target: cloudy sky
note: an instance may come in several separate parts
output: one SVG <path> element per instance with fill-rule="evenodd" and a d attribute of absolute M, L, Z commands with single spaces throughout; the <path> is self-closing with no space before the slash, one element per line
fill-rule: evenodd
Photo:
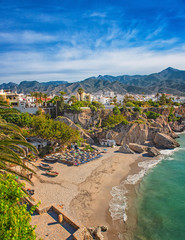
<path fill-rule="evenodd" d="M 19 82 L 25 80 L 50 81 L 57 80 L 65 80 L 70 82 L 79 81 L 91 76 L 105 75 L 142 74 L 146 74 L 154 72 L 158 72 L 169 66 L 175 68 L 185 70 L 185 0 L 129 0 L 48 0 L 0 0 L 0 83 L 7 82 Z"/>

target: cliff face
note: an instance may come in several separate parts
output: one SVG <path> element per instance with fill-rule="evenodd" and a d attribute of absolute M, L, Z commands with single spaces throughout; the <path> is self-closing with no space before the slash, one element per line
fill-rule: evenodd
<path fill-rule="evenodd" d="M 81 126 L 82 128 L 87 129 L 90 127 L 98 125 L 100 122 L 101 124 L 101 119 L 103 119 L 112 112 L 108 109 L 99 110 L 96 112 L 92 112 L 91 109 L 85 109 L 80 112 L 81 113 L 76 113 L 64 112 L 64 117 L 66 117 L 72 121 L 76 124 L 82 125 Z"/>
<path fill-rule="evenodd" d="M 77 126 L 74 122 L 69 119 L 65 117 L 58 117 L 57 116 L 56 121 L 60 121 L 65 123 L 72 128 L 76 130 L 78 130 L 78 133 L 79 131 L 81 137 L 85 139 L 87 143 L 92 144 L 94 143 L 94 141 L 81 127 Z"/>
<path fill-rule="evenodd" d="M 122 123 L 116 126 L 115 128 L 98 133 L 97 134 L 98 139 L 113 139 L 116 141 L 117 145 L 124 145 L 122 146 L 129 145 L 130 143 L 134 143 L 142 145 L 152 146 L 156 146 L 160 148 L 173 148 L 179 145 L 178 144 L 178 143 L 173 139 L 177 137 L 173 130 L 172 130 L 170 126 L 165 120 L 163 116 L 161 116 L 156 119 L 156 121 L 153 120 L 145 124 L 133 123 L 135 124 L 123 125 Z"/>

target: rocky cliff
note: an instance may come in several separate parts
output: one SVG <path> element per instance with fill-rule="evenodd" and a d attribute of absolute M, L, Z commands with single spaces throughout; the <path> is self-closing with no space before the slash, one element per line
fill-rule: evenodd
<path fill-rule="evenodd" d="M 99 110 L 96 112 L 91 111 L 91 109 L 83 109 L 82 111 L 78 113 L 74 113 L 67 111 L 64 112 L 64 117 L 66 117 L 76 124 L 78 124 L 84 129 L 88 129 L 89 127 L 93 127 L 98 125 L 101 121 L 103 119 L 113 111 L 108 109 Z"/>
<path fill-rule="evenodd" d="M 96 136 L 99 139 L 111 139 L 115 140 L 117 145 L 124 146 L 123 148 L 131 143 L 133 143 L 141 145 L 150 146 L 150 147 L 155 146 L 159 148 L 174 148 L 180 146 L 174 138 L 178 137 L 174 132 L 166 120 L 164 116 L 160 116 L 155 120 L 145 121 L 147 122 L 142 124 L 138 123 L 131 123 L 127 125 L 125 125 L 121 123 L 114 127 L 114 128 L 97 133 Z"/>

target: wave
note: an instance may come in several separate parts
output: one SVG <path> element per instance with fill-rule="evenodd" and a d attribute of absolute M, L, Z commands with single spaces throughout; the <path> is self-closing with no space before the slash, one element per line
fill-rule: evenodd
<path fill-rule="evenodd" d="M 170 157 L 174 152 L 179 150 L 183 148 L 178 148 L 174 149 L 160 150 L 161 156 L 159 159 L 151 160 L 146 160 L 138 163 L 138 167 L 142 169 L 137 174 L 129 175 L 127 177 L 120 185 L 112 188 L 111 192 L 112 198 L 109 204 L 109 210 L 111 214 L 112 219 L 114 220 L 118 220 L 123 219 L 126 223 L 127 217 L 126 213 L 128 202 L 127 204 L 127 199 L 126 195 L 128 192 L 127 188 L 126 190 L 126 185 L 134 185 L 138 183 L 147 173 L 149 170 L 153 168 L 164 159 L 171 160 L 174 158 Z"/>
<path fill-rule="evenodd" d="M 143 169 L 138 173 L 133 175 L 128 175 L 126 181 L 125 179 L 125 184 L 132 184 L 134 185 L 143 178 L 148 171 L 150 169 L 156 166 L 160 161 L 161 160 L 145 160 L 147 161 L 140 162 L 139 161 L 138 166 Z"/>
<path fill-rule="evenodd" d="M 109 210 L 111 214 L 112 219 L 115 220 L 123 219 L 125 221 L 127 220 L 127 216 L 125 212 L 127 207 L 127 199 L 125 195 L 129 191 L 122 185 L 114 187 L 113 187 L 111 191 L 112 198 L 109 204 Z"/>
<path fill-rule="evenodd" d="M 179 151 L 180 149 L 181 148 L 176 148 L 174 149 L 170 149 L 160 150 L 160 152 L 163 158 L 167 156 L 171 156 L 175 151 Z"/>

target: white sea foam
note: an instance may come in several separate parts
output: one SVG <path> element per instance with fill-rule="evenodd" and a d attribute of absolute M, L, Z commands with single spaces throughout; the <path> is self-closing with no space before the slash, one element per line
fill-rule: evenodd
<path fill-rule="evenodd" d="M 127 176 L 126 180 L 122 182 L 119 186 L 113 187 L 111 192 L 112 198 L 109 204 L 109 210 L 111 214 L 112 219 L 115 220 L 123 219 L 125 222 L 127 219 L 126 211 L 127 207 L 127 202 L 126 193 L 128 193 L 128 191 L 125 186 L 126 184 L 134 185 L 142 179 L 150 169 L 154 168 L 160 161 L 167 157 L 168 160 L 173 160 L 172 156 L 171 158 L 170 156 L 176 151 L 180 150 L 180 147 L 175 149 L 161 150 L 161 158 L 157 160 L 147 160 L 138 163 L 138 167 L 142 168 L 141 169 L 139 173 Z"/>
<path fill-rule="evenodd" d="M 148 171 L 150 169 L 156 166 L 160 161 L 161 160 L 145 160 L 147 161 L 140 162 L 139 161 L 138 166 L 143 169 L 138 173 L 133 175 L 128 175 L 127 179 L 125 180 L 125 184 L 133 184 L 133 185 L 137 183 L 137 182 L 141 180 Z"/>
<path fill-rule="evenodd" d="M 170 156 L 174 153 L 174 152 L 179 150 L 179 148 L 174 148 L 176 149 L 170 149 L 160 150 L 161 155 L 165 156 L 163 157 Z"/>
<path fill-rule="evenodd" d="M 112 219 L 115 220 L 123 219 L 125 221 L 127 220 L 127 216 L 125 212 L 127 207 L 127 199 L 125 195 L 128 191 L 123 185 L 121 185 L 119 186 L 113 187 L 111 192 L 112 198 L 109 204 L 109 210 L 111 214 Z"/>

